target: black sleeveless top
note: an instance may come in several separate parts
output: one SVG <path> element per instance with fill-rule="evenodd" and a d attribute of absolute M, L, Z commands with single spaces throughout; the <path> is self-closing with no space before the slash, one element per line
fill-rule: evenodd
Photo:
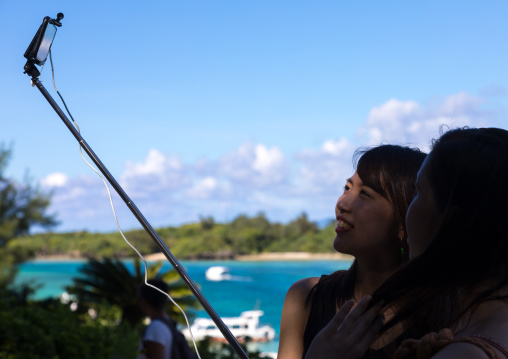
<path fill-rule="evenodd" d="M 303 344 L 304 345 L 302 359 L 304 358 L 315 336 L 326 326 L 336 313 L 337 294 L 343 278 L 347 271 L 342 271 L 334 273 L 338 280 L 328 281 L 323 280 L 329 275 L 322 275 L 319 281 L 310 292 L 308 299 L 311 304 L 311 308 L 304 333 Z M 377 350 L 370 349 L 363 358 L 380 359 L 385 359 L 390 357 L 381 349 Z"/>
<path fill-rule="evenodd" d="M 327 286 L 328 288 L 323 287 L 323 279 L 329 275 L 322 275 L 319 281 L 310 292 L 308 300 L 311 300 L 311 307 L 305 329 L 304 333 L 303 344 L 304 348 L 302 358 L 304 358 L 314 338 L 328 323 L 332 319 L 336 312 L 336 303 L 335 296 L 325 295 L 323 294 L 336 293 L 336 285 L 338 288 L 338 280 L 331 288 L 329 283 Z"/>

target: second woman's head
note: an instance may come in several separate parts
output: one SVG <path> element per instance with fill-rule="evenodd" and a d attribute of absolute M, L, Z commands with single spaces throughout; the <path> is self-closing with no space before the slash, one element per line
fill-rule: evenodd
<path fill-rule="evenodd" d="M 407 215 L 407 224 L 412 258 L 426 253 L 426 261 L 451 267 L 446 272 L 456 272 L 455 277 L 472 283 L 500 276 L 508 279 L 508 192 L 508 131 L 494 128 L 466 128 L 448 131 L 435 142 L 432 150 L 418 174 L 417 186 L 418 194 L 415 198 Z"/>
<path fill-rule="evenodd" d="M 356 167 L 356 173 L 348 179 L 344 188 L 344 192 L 337 201 L 336 209 L 337 226 L 336 230 L 337 236 L 334 242 L 334 248 L 340 252 L 350 254 L 358 258 L 362 256 L 385 258 L 389 260 L 399 261 L 403 257 L 407 258 L 405 218 L 408 207 L 414 197 L 414 185 L 418 171 L 425 158 L 425 154 L 417 149 L 402 146 L 390 145 L 383 145 L 366 150 L 360 150 L 355 153 Z M 404 251 L 401 255 L 401 247 Z"/>

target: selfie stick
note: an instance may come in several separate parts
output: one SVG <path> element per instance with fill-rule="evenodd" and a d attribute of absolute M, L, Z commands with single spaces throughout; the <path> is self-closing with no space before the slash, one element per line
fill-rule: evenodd
<path fill-rule="evenodd" d="M 249 359 L 247 355 L 236 339 L 206 299 L 178 261 L 158 235 L 150 224 L 115 179 L 72 124 L 42 84 L 38 77 L 40 73 L 35 66 L 37 63 L 36 57 L 26 55 L 36 42 L 36 37 L 43 38 L 45 34 L 44 21 L 40 28 L 25 55 L 28 60 L 24 68 L 24 73 L 32 77 L 31 81 L 33 86 L 37 87 L 59 116 L 91 159 L 96 165 L 128 207 L 152 239 L 157 245 L 189 288 L 229 343 L 241 359 Z M 52 25 L 61 26 L 59 22 L 63 17 L 63 14 L 58 14 L 56 21 L 45 17 L 46 26 Z M 56 32 L 56 26 L 52 31 L 51 42 Z M 48 51 L 52 43 L 47 46 Z M 46 60 L 44 56 L 42 63 Z M 39 52 L 37 47 L 35 52 Z M 59 23 L 55 24 L 51 21 Z"/>

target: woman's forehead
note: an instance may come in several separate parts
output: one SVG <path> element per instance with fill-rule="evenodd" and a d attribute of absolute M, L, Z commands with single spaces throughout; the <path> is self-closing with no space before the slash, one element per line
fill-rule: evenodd
<path fill-rule="evenodd" d="M 387 192 L 381 171 L 377 173 L 373 171 L 366 172 L 366 178 L 361 178 L 358 171 L 350 178 L 353 179 L 357 182 L 351 182 L 356 185 L 367 187 L 374 191 L 383 197 L 388 199 Z"/>

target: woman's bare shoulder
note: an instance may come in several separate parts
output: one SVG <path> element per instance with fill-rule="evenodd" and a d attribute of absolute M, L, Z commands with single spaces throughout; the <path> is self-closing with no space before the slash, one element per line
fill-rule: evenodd
<path fill-rule="evenodd" d="M 292 284 L 288 291 L 288 294 L 297 295 L 305 295 L 306 298 L 308 294 L 312 289 L 319 281 L 320 277 L 308 277 L 299 280 Z"/>
<path fill-rule="evenodd" d="M 315 285 L 319 281 L 319 277 L 309 277 L 297 281 L 291 285 L 287 292 L 285 300 L 285 305 L 292 305 L 294 304 L 300 307 L 304 307 L 308 296 L 310 292 Z"/>

